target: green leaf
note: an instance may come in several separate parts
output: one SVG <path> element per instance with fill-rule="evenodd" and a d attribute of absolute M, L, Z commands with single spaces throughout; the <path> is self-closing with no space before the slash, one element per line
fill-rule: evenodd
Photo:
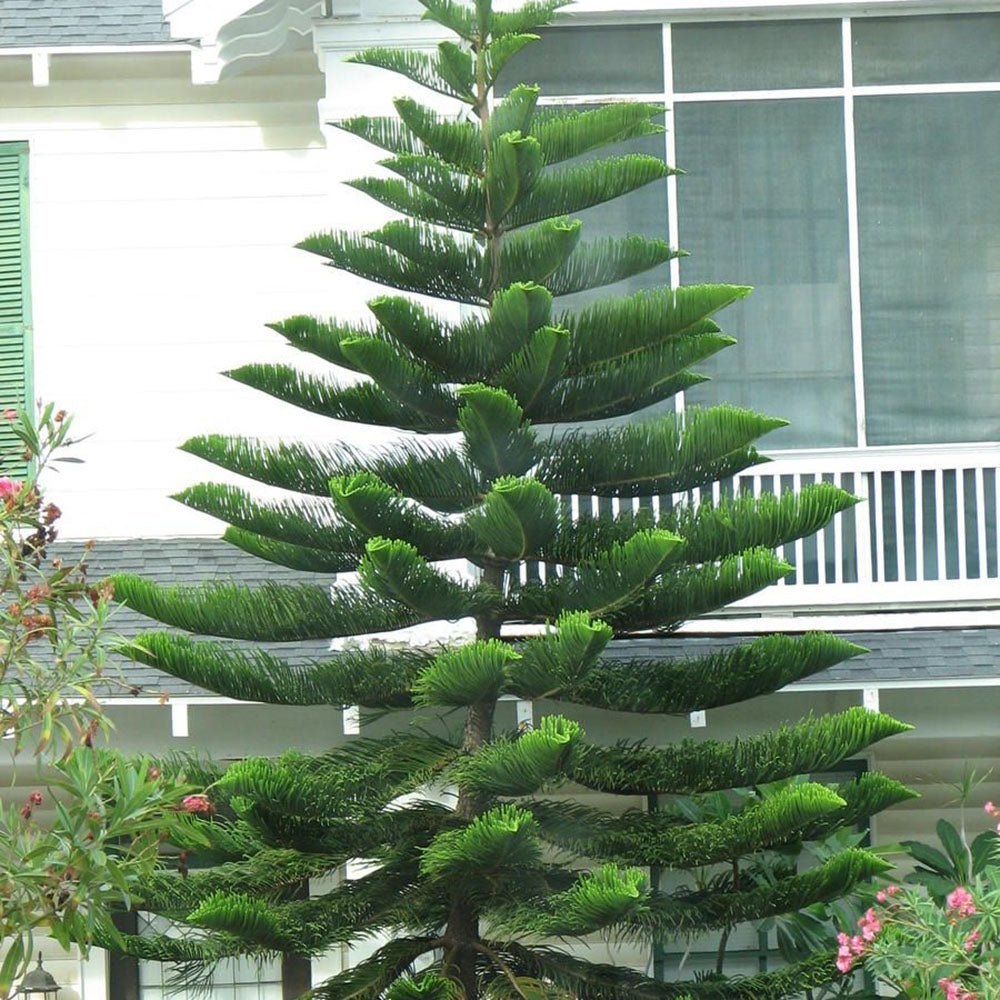
<path fill-rule="evenodd" d="M 600 107 L 584 110 L 567 107 L 547 107 L 537 115 L 531 127 L 531 132 L 541 143 L 546 166 L 572 159 L 607 145 L 645 136 L 662 134 L 666 129 L 650 120 L 662 115 L 665 109 L 659 105 L 635 102 L 617 102 Z"/>
<path fill-rule="evenodd" d="M 412 135 L 418 139 L 422 149 L 392 150 L 396 152 L 433 152 L 446 162 L 467 173 L 478 173 L 483 169 L 484 145 L 478 124 L 474 122 L 456 121 L 408 98 L 397 98 L 393 103 L 400 118 Z"/>
<path fill-rule="evenodd" d="M 366 177 L 346 182 L 351 187 L 363 193 L 396 212 L 426 222 L 473 234 L 482 227 L 482 216 L 465 215 L 457 211 L 416 185 L 396 178 Z"/>
<path fill-rule="evenodd" d="M 541 151 L 536 139 L 522 136 L 519 132 L 505 132 L 492 141 L 486 176 L 486 200 L 490 220 L 495 225 L 501 223 L 518 203 L 524 200 L 535 184 L 541 165 Z"/>
<path fill-rule="evenodd" d="M 697 743 L 690 739 L 666 748 L 653 747 L 637 742 L 622 742 L 611 748 L 579 743 L 567 765 L 567 777 L 591 789 L 625 795 L 667 794 L 702 794 L 710 791 L 748 787 L 793 776 L 830 769 L 876 742 L 913 728 L 886 715 L 869 711 L 858 706 L 837 714 L 816 717 L 757 736 L 742 737 L 731 741 L 703 740 Z"/>
<path fill-rule="evenodd" d="M 390 344 L 375 338 L 360 338 L 366 350 L 359 346 L 359 338 L 344 340 L 341 345 L 345 356 L 353 351 L 352 367 L 373 369 L 379 373 L 378 386 L 366 383 L 345 386 L 278 364 L 252 364 L 225 373 L 230 379 L 250 386 L 307 411 L 331 418 L 379 426 L 387 426 L 427 433 L 446 433 L 455 429 L 457 404 L 453 396 L 438 385 L 426 370 L 399 357 Z M 400 392 L 400 383 L 408 375 L 412 377 L 410 394 Z M 384 362 L 384 368 L 377 367 L 380 360 Z"/>
<path fill-rule="evenodd" d="M 553 287 L 556 275 L 562 273 L 578 244 L 581 230 L 581 223 L 562 219 L 550 219 L 535 226 L 511 234 L 503 241 L 499 261 L 499 276 L 496 284 L 498 288 L 505 287 L 517 281 L 527 281 L 547 286 L 554 294 L 558 294 Z"/>
<path fill-rule="evenodd" d="M 543 219 L 576 214 L 590 207 L 615 199 L 649 184 L 663 179 L 674 172 L 660 158 L 644 155 L 633 154 L 625 156 L 604 158 L 557 170 L 543 170 L 532 185 L 529 195 L 520 199 L 506 222 L 509 229 L 537 222 Z M 539 165 L 543 154 L 537 140 L 532 139 L 538 149 Z"/>
<path fill-rule="evenodd" d="M 474 62 L 472 54 L 452 41 L 445 41 L 438 44 L 437 74 L 452 88 L 454 94 L 468 103 L 474 104 L 477 98 Z"/>
<path fill-rule="evenodd" d="M 377 332 L 352 324 L 342 324 L 335 321 L 300 315 L 268 325 L 285 338 L 291 346 L 339 366 L 352 370 L 356 370 L 353 365 L 343 353 L 341 347 L 343 341 L 363 336 L 378 336 Z"/>
<path fill-rule="evenodd" d="M 586 374 L 560 380 L 539 416 L 542 421 L 565 424 L 603 419 L 630 414 L 660 403 L 704 380 L 704 376 L 688 371 L 688 367 L 735 343 L 734 339 L 715 334 L 697 334 L 678 337 L 659 346 L 588 369 Z"/>
<path fill-rule="evenodd" d="M 174 676 L 227 697 L 245 701 L 287 705 L 322 705 L 402 708 L 411 705 L 410 687 L 420 672 L 431 660 L 431 655 L 417 650 L 388 651 L 375 647 L 365 650 L 348 650 L 328 659 L 293 665 L 260 649 L 248 650 L 207 641 L 196 641 L 176 633 L 147 632 L 127 647 L 128 655 L 135 660 L 166 671 Z"/>
<path fill-rule="evenodd" d="M 490 137 L 501 136 L 506 133 L 519 133 L 526 137 L 529 136 L 531 124 L 536 113 L 537 101 L 540 95 L 540 87 L 518 84 L 500 101 L 496 102 L 483 132 Z"/>
<path fill-rule="evenodd" d="M 543 900 L 536 900 L 529 904 L 502 906 L 492 911 L 490 918 L 514 937 L 535 936 L 578 937 L 599 931 L 619 923 L 641 907 L 647 876 L 639 869 L 621 870 L 612 865 L 605 865 L 579 875 L 572 886 Z"/>
<path fill-rule="evenodd" d="M 611 237 L 582 243 L 562 266 L 544 282 L 556 297 L 612 284 L 643 273 L 684 253 L 673 250 L 665 241 L 634 235 L 619 238 Z"/>
<path fill-rule="evenodd" d="M 343 340 L 341 347 L 345 355 L 360 369 L 373 378 L 380 388 L 398 402 L 436 421 L 439 429 L 444 425 L 450 430 L 456 429 L 457 403 L 452 392 L 443 387 L 435 373 L 418 362 L 412 360 L 381 339 L 372 337 Z"/>
<path fill-rule="evenodd" d="M 562 691 L 574 689 L 580 678 L 588 675 L 613 635 L 612 629 L 606 623 L 594 620 L 590 612 L 563 612 L 543 636 L 528 640 L 521 648 L 519 660 L 510 666 L 508 690 L 524 698 L 558 697 Z"/>
<path fill-rule="evenodd" d="M 537 411 L 544 411 L 544 403 L 562 374 L 570 346 L 570 337 L 568 331 L 556 327 L 547 326 L 536 329 L 522 350 L 515 354 L 496 376 L 496 380 L 502 388 L 513 396 L 528 416 Z"/>
<path fill-rule="evenodd" d="M 378 283 L 399 289 L 462 302 L 478 303 L 483 300 L 481 284 L 482 256 L 477 247 L 427 226 L 400 221 L 390 223 L 378 230 L 361 235 L 345 233 L 315 234 L 300 242 L 298 247 L 326 258 L 330 265 Z M 384 246 L 393 253 L 385 253 Z"/>
<path fill-rule="evenodd" d="M 489 87 L 493 85 L 510 59 L 531 43 L 539 40 L 539 35 L 528 33 L 509 33 L 496 37 L 484 50 L 484 56 L 486 67 L 486 80 Z"/>
<path fill-rule="evenodd" d="M 421 874 L 433 880 L 458 880 L 463 884 L 471 879 L 480 885 L 498 873 L 520 868 L 534 868 L 541 860 L 540 846 L 535 835 L 535 824 L 530 813 L 511 804 L 502 804 L 476 817 L 465 828 L 441 832 L 424 851 L 420 862 Z"/>
<path fill-rule="evenodd" d="M 183 490 L 171 497 L 193 509 L 220 519 L 247 531 L 293 545 L 339 553 L 359 558 L 368 536 L 358 532 L 355 527 L 342 523 L 330 502 L 310 498 L 269 501 L 259 500 L 241 488 L 225 484 L 202 483 Z"/>
<path fill-rule="evenodd" d="M 713 315 L 730 304 L 747 296 L 752 290 L 745 286 L 719 285 L 694 285 L 638 291 L 630 296 L 599 299 L 578 312 L 560 316 L 558 322 L 570 330 L 573 337 L 569 363 L 574 373 L 659 346 L 674 338 L 686 335 L 718 333 L 718 328 L 705 322 Z"/>
<path fill-rule="evenodd" d="M 474 233 L 483 227 L 485 216 L 485 203 L 482 184 L 479 178 L 470 173 L 462 172 L 442 163 L 438 157 L 431 155 L 404 154 L 393 158 L 380 161 L 379 165 L 397 174 L 430 196 L 448 210 L 441 217 L 457 220 L 460 227 Z"/>
<path fill-rule="evenodd" d="M 908 840 L 902 842 L 902 846 L 919 862 L 929 868 L 933 873 L 947 878 L 952 881 L 956 881 L 958 873 L 952 861 L 941 852 L 934 848 L 921 842 Z"/>
<path fill-rule="evenodd" d="M 524 33 L 549 24 L 558 10 L 568 5 L 573 0 L 530 0 L 511 11 L 493 11 L 490 16 L 490 31 L 493 36 L 500 36 L 508 34 Z"/>
<path fill-rule="evenodd" d="M 334 506 L 341 516 L 353 526 L 365 541 L 380 534 L 389 537 L 406 541 L 415 546 L 424 557 L 434 560 L 456 558 L 474 549 L 473 540 L 460 524 L 437 517 L 422 509 L 372 473 L 359 472 L 352 475 L 337 476 L 330 479 L 330 493 Z M 359 558 L 364 549 L 363 543 L 359 549 Z"/>
<path fill-rule="evenodd" d="M 551 492 L 532 478 L 500 477 L 494 481 L 480 509 L 468 513 L 465 522 L 485 552 L 500 560 L 520 560 L 538 551 L 555 533 L 557 522 L 557 503 Z"/>
<path fill-rule="evenodd" d="M 519 657 L 512 647 L 493 638 L 461 646 L 438 654 L 421 672 L 412 685 L 415 702 L 422 705 L 466 706 L 495 700 L 502 689 L 507 665 Z"/>
<path fill-rule="evenodd" d="M 965 884 L 971 877 L 969 870 L 969 861 L 967 849 L 955 827 L 945 820 L 939 819 L 935 827 L 938 838 L 943 846 L 953 865 L 959 884 Z"/>
<path fill-rule="evenodd" d="M 473 41 L 477 36 L 477 20 L 473 11 L 463 3 L 457 3 L 452 0 L 420 0 L 421 4 L 425 9 L 422 19 L 433 21 L 447 28 L 467 41 Z"/>
<path fill-rule="evenodd" d="M 546 716 L 541 719 L 536 728 L 519 734 L 516 739 L 497 739 L 485 744 L 473 754 L 459 759 L 452 767 L 455 779 L 483 794 L 493 796 L 514 796 L 534 793 L 546 783 L 562 776 L 575 746 L 584 734 L 578 723 L 559 716 Z"/>
<path fill-rule="evenodd" d="M 475 103 L 475 97 L 469 88 L 472 80 L 466 73 L 471 67 L 466 67 L 462 59 L 456 57 L 457 46 L 452 43 L 442 43 L 435 56 L 411 49 L 399 49 L 380 47 L 373 47 L 354 54 L 346 61 L 380 68 L 403 75 L 416 83 L 429 89 L 458 99 L 470 105 Z"/>
<path fill-rule="evenodd" d="M 565 687 L 553 697 L 620 712 L 682 714 L 738 703 L 752 697 L 775 691 L 866 651 L 861 647 L 834 636 L 815 632 L 799 636 L 767 635 L 728 649 L 699 656 L 643 658 L 620 655 L 603 659 L 572 685 Z"/>
<path fill-rule="evenodd" d="M 463 386 L 457 391 L 462 404 L 458 421 L 464 437 L 465 448 L 469 461 L 489 479 L 512 475 L 522 475 L 536 462 L 536 441 L 530 426 L 523 419 L 523 412 L 514 399 L 506 392 L 483 385 Z"/>
<path fill-rule="evenodd" d="M 273 486 L 317 496 L 328 496 L 330 479 L 366 469 L 393 488 L 436 510 L 452 512 L 470 508 L 480 501 L 486 490 L 478 471 L 470 466 L 460 454 L 450 447 L 418 441 L 402 443 L 388 450 L 371 452 L 340 445 L 331 453 L 310 445 L 292 444 L 271 445 L 254 440 L 211 435 L 188 440 L 182 449 L 230 470 Z"/>
<path fill-rule="evenodd" d="M 550 447 L 539 465 L 538 478 L 556 493 L 633 497 L 682 492 L 732 475 L 762 461 L 751 442 L 788 422 L 726 405 L 705 410 L 690 407 L 683 416 L 669 414 L 620 427 L 588 433 L 580 431 L 568 433 Z"/>
<path fill-rule="evenodd" d="M 421 620 L 447 619 L 454 620 L 473 614 L 484 605 L 485 593 L 479 594 L 445 574 L 434 569 L 420 556 L 416 548 L 406 542 L 374 537 L 366 546 L 366 553 L 358 568 L 359 578 L 364 585 L 386 601 L 403 605 Z"/>
<path fill-rule="evenodd" d="M 14 981 L 21 973 L 29 958 L 25 952 L 25 942 L 22 934 L 9 935 L 7 951 L 0 969 L 0 990 L 8 991 L 12 988 Z"/>
<path fill-rule="evenodd" d="M 367 632 L 387 631 L 415 624 L 422 620 L 418 615 L 348 586 L 330 588 L 309 584 L 280 584 L 268 581 L 255 588 L 224 582 L 209 583 L 198 586 L 162 586 L 132 575 L 118 574 L 113 577 L 116 598 L 135 610 L 166 624 L 197 633 L 231 638 L 276 642 L 326 638 L 353 634 L 360 628 Z"/>

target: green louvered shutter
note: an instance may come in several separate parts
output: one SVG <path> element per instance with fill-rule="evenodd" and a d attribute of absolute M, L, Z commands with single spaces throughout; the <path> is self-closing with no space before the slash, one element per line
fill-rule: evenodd
<path fill-rule="evenodd" d="M 0 143 L 0 409 L 22 407 L 31 401 L 30 340 L 31 322 L 28 247 L 28 143 Z M 0 420 L 0 457 L 9 455 L 18 447 L 6 420 Z M 19 460 L 4 462 L 0 474 L 16 477 L 25 476 L 27 463 Z"/>

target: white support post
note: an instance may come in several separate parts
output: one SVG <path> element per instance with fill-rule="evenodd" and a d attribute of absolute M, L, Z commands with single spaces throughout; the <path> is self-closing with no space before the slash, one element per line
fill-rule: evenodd
<path fill-rule="evenodd" d="M 35 87 L 44 87 L 49 85 L 50 81 L 50 56 L 48 52 L 40 51 L 32 53 L 31 57 L 32 73 L 32 82 Z"/>
<path fill-rule="evenodd" d="M 108 954 L 104 949 L 92 948 L 87 959 L 81 959 L 81 971 L 80 992 L 81 1000 L 104 1000 L 108 995 L 108 976 L 107 972 Z"/>
<path fill-rule="evenodd" d="M 359 735 L 361 730 L 360 723 L 360 710 L 359 706 L 355 705 L 346 707 L 343 711 L 343 731 L 345 735 Z"/>
<path fill-rule="evenodd" d="M 516 712 L 517 728 L 519 732 L 527 731 L 532 729 L 534 724 L 533 711 L 533 703 L 530 701 L 518 700 L 516 704 Z"/>
<path fill-rule="evenodd" d="M 171 735 L 175 738 L 187 738 L 189 735 L 189 706 L 187 702 L 183 700 L 173 700 L 170 702 L 171 720 Z"/>

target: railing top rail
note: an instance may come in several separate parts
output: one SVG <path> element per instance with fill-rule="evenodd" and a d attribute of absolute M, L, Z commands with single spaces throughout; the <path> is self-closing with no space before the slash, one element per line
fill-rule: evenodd
<path fill-rule="evenodd" d="M 988 467 L 1000 467 L 1000 444 L 977 445 L 843 449 L 769 452 L 767 457 L 771 460 L 746 471 L 743 475 L 773 475 L 818 472 L 856 472 L 931 471 L 945 469 Z"/>

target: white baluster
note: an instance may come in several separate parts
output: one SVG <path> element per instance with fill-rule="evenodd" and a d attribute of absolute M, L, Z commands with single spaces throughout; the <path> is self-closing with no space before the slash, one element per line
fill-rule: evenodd
<path fill-rule="evenodd" d="M 873 488 L 871 502 L 874 513 L 875 535 L 875 549 L 872 569 L 873 575 L 873 581 L 884 582 L 886 578 L 885 565 L 884 534 L 883 500 L 882 473 L 877 468 L 872 477 Z"/>
<path fill-rule="evenodd" d="M 958 553 L 958 580 L 968 580 L 968 572 L 966 546 L 965 478 L 963 469 L 960 467 L 955 469 L 956 481 L 956 526 Z"/>
<path fill-rule="evenodd" d="M 935 520 L 937 563 L 937 580 L 943 580 L 947 579 L 946 552 L 946 540 L 944 510 L 945 504 L 944 469 L 935 469 L 934 474 Z"/>
<path fill-rule="evenodd" d="M 800 537 L 794 541 L 794 553 L 795 571 L 794 575 L 789 578 L 792 583 L 805 584 L 805 567 L 806 563 L 804 547 L 804 538 Z M 792 477 L 792 490 L 797 494 L 801 492 L 802 486 L 802 473 L 794 473 Z"/>
<path fill-rule="evenodd" d="M 986 579 L 988 575 L 988 567 L 986 533 L 986 506 L 984 481 L 985 477 L 984 470 L 981 463 L 976 465 L 974 472 L 976 503 L 976 518 L 978 565 L 978 579 Z"/>
<path fill-rule="evenodd" d="M 914 532 L 915 540 L 915 572 L 916 580 L 921 583 L 924 579 L 924 539 L 923 506 L 924 477 L 923 470 L 918 468 L 914 474 L 914 516 L 915 528 Z"/>
<path fill-rule="evenodd" d="M 835 518 L 833 522 L 833 550 L 834 576 L 832 581 L 826 581 L 837 584 L 844 583 L 843 562 L 843 530 L 844 518 L 853 513 L 856 508 L 851 510 Z M 846 474 L 842 472 L 834 477 L 834 483 L 844 490 Z"/>
<path fill-rule="evenodd" d="M 854 508 L 855 524 L 855 540 L 858 583 L 862 585 L 871 585 L 874 580 L 874 575 L 871 556 L 871 544 L 870 521 L 873 500 L 867 475 L 861 470 L 855 473 L 855 493 L 861 498 L 861 502 Z"/>
<path fill-rule="evenodd" d="M 905 567 L 905 550 L 903 492 L 903 474 L 901 470 L 895 470 L 892 475 L 894 496 L 896 555 L 896 577 L 898 581 L 905 581 L 906 576 Z"/>

